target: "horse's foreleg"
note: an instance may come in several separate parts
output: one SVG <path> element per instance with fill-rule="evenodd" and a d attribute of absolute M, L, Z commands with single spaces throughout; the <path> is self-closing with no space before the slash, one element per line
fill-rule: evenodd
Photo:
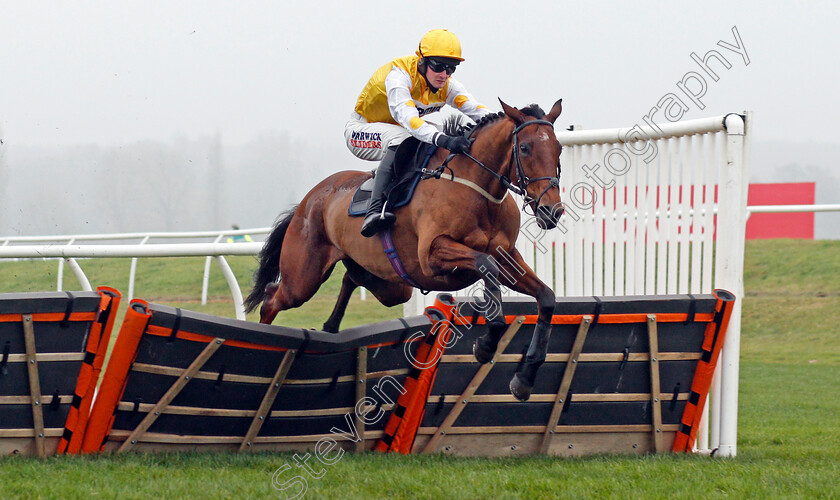
<path fill-rule="evenodd" d="M 338 298 L 333 310 L 330 316 L 324 324 L 322 328 L 324 332 L 336 333 L 339 331 L 339 327 L 345 313 L 348 304 L 353 292 L 358 286 L 350 276 L 350 272 L 346 272 L 342 280 L 342 283 Z"/>
<path fill-rule="evenodd" d="M 484 301 L 475 305 L 485 318 L 488 329 L 488 333 L 477 338 L 473 346 L 473 352 L 477 361 L 482 364 L 490 362 L 497 350 L 499 341 L 507 327 L 503 313 L 502 306 L 501 288 L 499 279 L 500 275 L 499 267 L 494 259 L 488 255 L 482 254 L 477 261 L 478 270 L 483 277 L 484 285 Z"/>
<path fill-rule="evenodd" d="M 488 328 L 488 333 L 476 339 L 472 350 L 478 362 L 484 364 L 490 361 L 495 353 L 500 339 L 506 329 L 506 325 L 502 309 L 501 289 L 499 279 L 499 268 L 495 260 L 489 255 L 472 249 L 445 236 L 440 236 L 434 240 L 431 246 L 428 261 L 429 267 L 435 275 L 443 275 L 458 270 L 470 270 L 483 279 L 485 285 L 483 302 L 478 302 L 474 305 L 485 318 Z"/>
<path fill-rule="evenodd" d="M 555 296 L 553 290 L 539 279 L 537 275 L 526 264 L 517 250 L 513 251 L 499 259 L 502 270 L 501 276 L 505 285 L 517 291 L 536 298 L 538 305 L 539 314 L 532 338 L 525 356 L 525 361 L 520 371 L 515 374 L 510 383 L 510 391 L 518 400 L 525 401 L 529 399 L 536 377 L 536 373 L 545 360 L 551 331 L 551 321 L 555 305 Z"/>

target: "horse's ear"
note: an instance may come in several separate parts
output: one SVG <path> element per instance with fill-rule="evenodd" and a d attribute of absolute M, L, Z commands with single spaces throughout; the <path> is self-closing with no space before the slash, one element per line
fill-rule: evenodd
<path fill-rule="evenodd" d="M 525 121 L 525 114 L 516 108 L 508 105 L 499 98 L 499 101 L 505 114 L 509 117 L 514 120 L 515 124 L 519 125 Z"/>
<path fill-rule="evenodd" d="M 555 103 L 546 117 L 546 120 L 553 124 L 562 111 L 562 99 L 558 99 Z"/>

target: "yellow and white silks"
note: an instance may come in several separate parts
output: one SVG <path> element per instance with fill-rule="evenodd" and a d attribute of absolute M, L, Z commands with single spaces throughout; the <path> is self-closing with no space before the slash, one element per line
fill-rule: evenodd
<path fill-rule="evenodd" d="M 356 157 L 366 160 L 380 160 L 389 146 L 397 145 L 410 135 L 424 142 L 433 143 L 437 135 L 441 133 L 435 125 L 426 121 L 422 117 L 441 110 L 445 105 L 454 107 L 475 121 L 489 113 L 487 107 L 477 102 L 461 83 L 450 77 L 444 87 L 433 93 L 418 69 L 419 56 L 412 55 L 394 59 L 377 70 L 369 80 L 360 94 L 353 112 L 345 127 L 345 138 L 348 147 Z"/>

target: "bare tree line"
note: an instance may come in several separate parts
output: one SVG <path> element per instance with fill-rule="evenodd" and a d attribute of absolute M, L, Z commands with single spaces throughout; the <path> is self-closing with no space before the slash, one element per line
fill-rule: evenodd
<path fill-rule="evenodd" d="M 292 141 L 287 134 L 272 133 L 260 136 L 245 145 L 225 146 L 218 135 L 194 139 L 178 138 L 166 142 L 147 140 L 113 146 L 17 147 L 6 142 L 0 145 L 0 235 L 82 234 L 119 232 L 217 230 L 236 224 L 242 227 L 270 226 L 278 213 L 301 198 L 316 183 L 330 173 L 343 169 L 356 168 L 338 148 L 331 149 Z"/>
<path fill-rule="evenodd" d="M 190 139 L 183 137 L 165 141 L 145 140 L 110 146 L 82 145 L 45 148 L 18 146 L 5 139 L 0 128 L 0 236 L 165 231 L 221 230 L 236 224 L 242 227 L 261 227 L 271 225 L 279 213 L 300 200 L 312 186 L 331 173 L 348 169 L 370 169 L 376 165 L 354 159 L 340 142 L 325 145 L 292 140 L 288 133 L 265 133 L 245 144 L 226 146 L 219 135 Z M 757 141 L 753 148 L 751 182 L 817 182 L 816 203 L 840 203 L 840 168 L 834 160 L 840 153 L 840 146 L 825 144 L 772 143 Z M 840 238 L 840 213 L 816 214 L 816 238 Z"/>

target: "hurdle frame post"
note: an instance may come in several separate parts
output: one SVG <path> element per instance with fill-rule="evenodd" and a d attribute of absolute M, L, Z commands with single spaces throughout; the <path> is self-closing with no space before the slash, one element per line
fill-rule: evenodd
<path fill-rule="evenodd" d="M 717 457 L 734 457 L 737 453 L 737 429 L 741 315 L 741 306 L 744 294 L 743 273 L 745 241 L 747 194 L 748 187 L 747 174 L 752 113 L 747 111 L 743 116 L 736 114 L 728 114 L 724 120 L 727 135 L 726 146 L 726 164 L 721 174 L 719 186 L 719 204 L 717 227 L 715 270 L 715 287 L 732 291 L 740 299 L 735 301 L 720 360 L 720 384 L 712 390 L 719 393 L 720 406 L 710 409 L 716 414 L 711 420 L 719 422 L 720 429 L 712 429 L 712 436 L 719 437 L 719 443 L 710 443 Z"/>

